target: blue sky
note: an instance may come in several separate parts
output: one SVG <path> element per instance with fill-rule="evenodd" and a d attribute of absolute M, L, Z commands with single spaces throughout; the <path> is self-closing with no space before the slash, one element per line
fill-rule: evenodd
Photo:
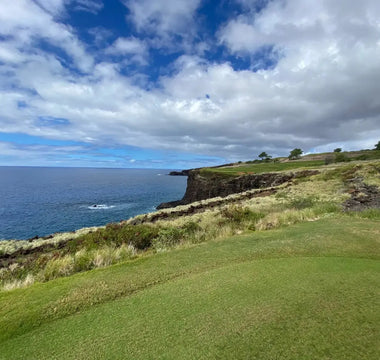
<path fill-rule="evenodd" d="M 299 146 L 306 152 L 327 151 L 341 146 L 344 150 L 371 148 L 380 140 L 380 99 L 378 95 L 380 79 L 380 3 L 376 0 L 326 0 L 315 2 L 299 0 L 19 0 L 0 2 L 0 165 L 188 168 L 256 158 L 263 150 L 274 156 L 288 154 L 291 149 Z"/>

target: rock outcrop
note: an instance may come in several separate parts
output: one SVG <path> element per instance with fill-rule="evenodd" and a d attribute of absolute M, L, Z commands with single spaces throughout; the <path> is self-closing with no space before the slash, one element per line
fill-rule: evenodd
<path fill-rule="evenodd" d="M 367 209 L 375 208 L 380 209 L 380 191 L 376 186 L 372 185 L 365 184 L 363 181 L 364 179 L 360 177 L 356 177 L 346 181 L 349 188 L 348 193 L 352 196 L 344 204 L 344 209 L 347 211 L 361 211 Z"/>
<path fill-rule="evenodd" d="M 252 174 L 248 174 L 237 176 L 224 176 L 217 174 L 212 174 L 202 175 L 201 171 L 197 170 L 191 170 L 189 173 L 187 183 L 187 188 L 184 197 L 180 200 L 160 204 L 157 209 L 169 208 L 192 203 L 198 201 L 216 197 L 225 197 L 231 194 L 238 193 L 253 189 L 267 188 L 280 185 L 293 179 L 294 178 L 314 175 L 320 172 L 316 170 L 306 170 L 293 173 L 274 173 Z"/>
<path fill-rule="evenodd" d="M 168 174 L 171 176 L 188 176 L 190 171 L 191 170 L 183 170 L 181 171 L 172 171 Z"/>

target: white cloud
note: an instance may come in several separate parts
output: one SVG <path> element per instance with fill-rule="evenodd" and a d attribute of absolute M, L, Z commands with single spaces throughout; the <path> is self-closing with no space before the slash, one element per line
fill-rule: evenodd
<path fill-rule="evenodd" d="M 80 42 L 71 28 L 61 23 L 56 22 L 51 15 L 33 2 L 25 0 L 20 0 L 9 2 L 0 2 L 0 34 L 11 40 L 4 40 L 5 44 L 10 44 L 20 50 L 34 52 L 37 41 L 47 41 L 54 46 L 63 49 L 74 62 L 77 67 L 84 71 L 89 71 L 93 64 L 93 60 L 86 52 L 84 45 Z"/>
<path fill-rule="evenodd" d="M 236 53 L 240 51 L 247 52 L 254 52 L 259 47 L 265 45 L 275 45 L 289 51 L 297 49 L 301 51 L 303 46 L 310 46 L 324 49 L 331 44 L 338 43 L 347 47 L 360 42 L 371 44 L 378 38 L 379 25 L 378 16 L 380 9 L 380 3 L 375 0 L 366 0 L 360 3 L 354 0 L 340 1 L 332 1 L 328 0 L 322 1 L 306 2 L 302 0 L 294 0 L 290 1 L 272 1 L 259 14 L 250 12 L 233 19 L 220 31 L 220 41 L 226 44 L 232 52 Z"/>
<path fill-rule="evenodd" d="M 169 32 L 171 33 L 182 32 L 189 29 L 187 27 L 193 18 L 193 14 L 200 4 L 200 0 L 194 0 L 190 1 L 186 0 L 126 0 L 125 4 L 131 12 L 132 19 L 139 31 L 153 31 L 161 34 Z"/>
<path fill-rule="evenodd" d="M 52 15 L 57 16 L 61 15 L 65 10 L 65 3 L 67 3 L 67 0 L 35 0 L 36 3 L 43 9 Z"/>
<path fill-rule="evenodd" d="M 232 54 L 254 54 L 261 45 L 271 44 L 281 51 L 282 57 L 274 68 L 254 72 L 247 70 L 237 72 L 230 63 L 214 63 L 197 56 L 181 56 L 173 65 L 176 74 L 161 78 L 156 86 L 150 84 L 149 90 L 136 84 L 136 79 L 122 73 L 122 64 L 103 61 L 92 66 L 92 59 L 70 28 L 54 20 L 51 15 L 25 1 L 11 3 L 13 15 L 0 2 L 0 33 L 7 35 L 0 48 L 0 58 L 4 63 L 0 68 L 0 132 L 17 132 L 56 139 L 82 141 L 98 145 L 131 145 L 220 156 L 232 160 L 253 158 L 263 150 L 271 154 L 285 155 L 291 148 L 300 147 L 307 151 L 313 148 L 321 149 L 371 147 L 380 139 L 380 101 L 378 95 L 378 85 L 380 81 L 380 6 L 377 1 L 364 0 L 358 8 L 356 2 L 328 1 L 312 2 L 306 7 L 302 1 L 273 1 L 255 17 L 252 12 L 231 20 L 219 33 L 220 39 Z M 178 19 L 183 18 L 191 21 L 195 7 L 194 3 L 179 1 L 178 7 L 172 10 L 161 1 L 159 10 L 154 3 L 145 0 L 140 4 L 147 4 L 146 15 L 134 10 L 136 24 L 153 28 L 155 23 L 159 31 L 173 33 L 176 28 L 183 29 Z M 62 47 L 79 67 L 83 59 L 88 59 L 88 72 L 81 75 L 69 71 L 54 55 L 32 46 L 44 26 L 47 41 Z M 144 41 L 130 37 L 118 39 L 104 51 L 129 58 L 138 55 L 145 60 L 148 52 Z M 43 127 L 36 120 L 40 115 L 69 120 L 68 124 L 58 127 Z M 138 10 L 140 3 L 130 1 Z"/>
<path fill-rule="evenodd" d="M 171 52 L 177 52 L 182 50 L 186 52 L 201 51 L 205 48 L 203 43 L 198 50 L 194 48 L 195 39 L 197 32 L 197 26 L 196 11 L 201 4 L 201 0 L 122 0 L 129 11 L 129 15 L 127 17 L 127 21 L 131 21 L 134 25 L 138 33 L 148 38 L 150 47 Z"/>
<path fill-rule="evenodd" d="M 109 47 L 104 51 L 108 54 L 115 55 L 130 56 L 132 62 L 136 62 L 142 64 L 147 64 L 148 48 L 144 41 L 141 40 L 134 37 L 124 38 L 120 37 Z"/>
<path fill-rule="evenodd" d="M 104 5 L 102 0 L 67 0 L 67 2 L 72 2 L 74 5 L 74 9 L 78 11 L 82 11 L 89 12 L 93 14 L 97 14 L 102 9 Z"/>
<path fill-rule="evenodd" d="M 37 4 L 44 10 L 52 15 L 57 18 L 63 17 L 67 15 L 66 12 L 66 8 L 68 5 L 72 5 L 74 10 L 79 11 L 89 12 L 93 14 L 97 14 L 104 6 L 102 0 L 32 0 Z"/>
<path fill-rule="evenodd" d="M 100 47 L 104 46 L 108 41 L 108 40 L 111 36 L 112 38 L 113 32 L 103 27 L 95 27 L 88 30 L 88 33 L 94 37 L 95 44 Z"/>

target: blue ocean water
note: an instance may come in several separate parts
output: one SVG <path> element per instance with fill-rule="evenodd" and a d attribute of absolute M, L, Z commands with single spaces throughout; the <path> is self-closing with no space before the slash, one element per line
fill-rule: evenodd
<path fill-rule="evenodd" d="M 26 239 L 36 236 L 45 236 L 56 232 L 71 231 L 84 227 L 104 225 L 108 223 L 123 220 L 144 213 L 154 211 L 156 206 L 160 203 L 182 198 L 186 187 L 186 177 L 178 176 L 166 176 L 169 170 L 137 169 L 62 168 L 10 167 L 0 167 L 0 239 Z"/>

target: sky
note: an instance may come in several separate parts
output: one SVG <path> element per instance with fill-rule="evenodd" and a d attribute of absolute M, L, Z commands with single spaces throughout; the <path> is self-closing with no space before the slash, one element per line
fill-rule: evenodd
<path fill-rule="evenodd" d="M 339 146 L 345 150 L 373 148 L 380 138 L 380 1 L 374 0 L 57 0 L 0 0 L 0 165 L 29 166 L 76 166 L 138 168 L 188 168 L 254 159 L 263 151 L 273 156 L 286 156 L 296 147 L 307 153 L 330 151 Z"/>

